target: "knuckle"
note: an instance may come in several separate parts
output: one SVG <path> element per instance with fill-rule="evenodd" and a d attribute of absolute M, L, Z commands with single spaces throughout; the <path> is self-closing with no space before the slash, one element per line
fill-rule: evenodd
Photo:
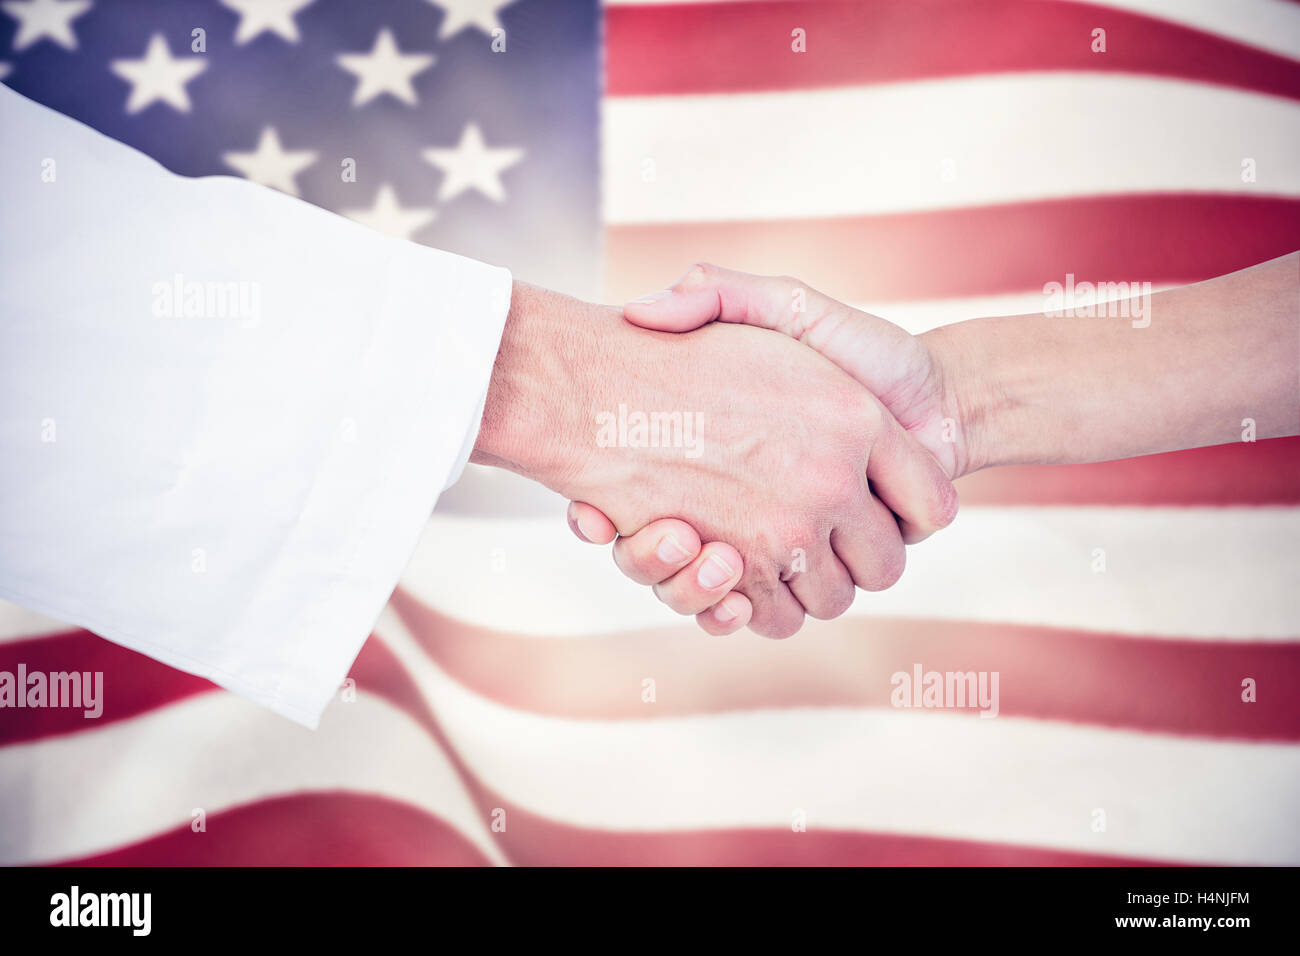
<path fill-rule="evenodd" d="M 687 271 L 677 285 L 677 289 L 686 290 L 696 288 L 707 283 L 716 271 L 716 267 L 706 262 L 696 262 Z"/>
<path fill-rule="evenodd" d="M 837 587 L 821 596 L 815 614 L 810 608 L 809 615 L 821 620 L 830 620 L 838 617 L 845 613 L 853 603 L 854 593 L 852 586 Z"/>
<path fill-rule="evenodd" d="M 858 510 L 858 506 L 866 492 L 866 475 L 854 463 L 840 462 L 821 469 L 818 481 L 818 494 L 827 515 L 841 515 Z M 822 530 L 813 519 L 803 521 L 798 529 L 802 540 L 815 540 Z"/>
<path fill-rule="evenodd" d="M 784 586 L 776 569 L 767 562 L 751 562 L 737 586 L 741 590 L 747 595 L 755 607 L 768 602 L 775 596 L 779 588 Z"/>
<path fill-rule="evenodd" d="M 802 627 L 804 616 L 801 611 L 781 615 L 772 622 L 768 632 L 765 636 L 775 640 L 785 640 L 795 635 Z"/>
<path fill-rule="evenodd" d="M 959 509 L 959 497 L 955 487 L 951 481 L 946 478 L 939 483 L 937 494 L 936 515 L 936 530 L 945 528 L 955 520 Z"/>
<path fill-rule="evenodd" d="M 879 403 L 863 388 L 854 383 L 846 383 L 838 392 L 836 396 L 837 405 L 847 429 L 860 443 L 863 435 L 873 435 L 880 429 L 881 411 Z"/>
<path fill-rule="evenodd" d="M 884 550 L 880 555 L 878 566 L 872 579 L 868 584 L 864 586 L 864 590 L 875 591 L 883 591 L 894 585 L 901 577 L 905 569 L 906 561 L 906 551 L 900 541 L 896 547 L 890 547 Z"/>

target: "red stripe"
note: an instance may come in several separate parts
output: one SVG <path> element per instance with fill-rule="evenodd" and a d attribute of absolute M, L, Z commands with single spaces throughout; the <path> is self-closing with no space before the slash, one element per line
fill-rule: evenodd
<path fill-rule="evenodd" d="M 1201 31 L 1132 13 L 1075 3 L 1042 3 L 1035 0 L 968 0 L 958 3 L 917 0 L 799 1 L 611 7 L 606 12 L 606 89 L 613 96 L 756 92 L 909 81 L 980 74 L 1031 71 L 1076 71 L 1147 74 L 1223 85 L 1300 99 L 1300 63 Z M 1092 53 L 1092 31 L 1099 26 L 1107 31 L 1107 52 Z M 805 30 L 806 53 L 792 51 L 792 29 Z"/>
<path fill-rule="evenodd" d="M 1088 465 L 1007 467 L 978 472 L 960 480 L 957 485 L 963 506 L 1082 505 L 1135 506 L 1161 506 L 1300 505 L 1300 437 L 1290 437 L 1248 443 L 1244 442 Z"/>
<path fill-rule="evenodd" d="M 852 302 L 899 301 L 1040 291 L 1048 281 L 1064 282 L 1068 272 L 1079 281 L 1119 281 L 1182 284 L 1221 275 L 1300 249 L 1300 199 L 1210 195 L 1164 194 L 1062 199 L 873 216 L 804 220 L 616 225 L 607 227 L 607 295 L 619 302 L 663 287 L 697 261 L 709 261 L 756 274 L 792 274 L 840 300 Z"/>
<path fill-rule="evenodd" d="M 24 743 L 52 736 L 95 729 L 150 712 L 201 693 L 221 690 L 216 685 L 100 638 L 88 631 L 79 630 L 21 641 L 0 643 L 0 671 L 16 674 L 19 664 L 25 664 L 28 673 L 77 672 L 103 672 L 103 714 L 97 718 L 86 718 L 83 708 L 47 707 L 0 710 L 0 745 Z M 358 694 L 374 694 L 409 714 L 428 729 L 430 717 L 415 683 L 387 646 L 373 637 L 365 643 L 350 672 Z"/>
<path fill-rule="evenodd" d="M 372 694 L 403 711 L 432 734 L 434 727 L 430 711 L 421 691 L 407 669 L 382 639 L 372 634 L 365 644 L 350 670 L 349 676 L 355 680 L 357 695 Z M 332 706 L 345 706 L 337 703 Z"/>
<path fill-rule="evenodd" d="M 711 641 L 687 627 L 605 636 L 539 639 L 499 633 L 449 619 L 398 588 L 391 604 L 436 664 L 468 690 L 509 707 L 557 717 L 601 719 L 648 719 L 776 707 L 891 706 L 891 675 L 920 663 L 925 670 L 999 672 L 1000 715 L 1054 720 L 1142 731 L 1252 740 L 1300 741 L 1300 696 L 1289 691 L 1300 684 L 1300 643 L 1201 641 L 1118 636 L 1052 628 L 968 622 L 846 618 L 829 622 L 811 621 L 793 641 L 775 642 L 749 637 Z M 648 709 L 638 693 L 645 674 L 655 674 L 657 701 Z M 1258 682 L 1257 702 L 1243 703 L 1241 681 L 1248 676 Z"/>
<path fill-rule="evenodd" d="M 504 831 L 495 835 L 507 857 L 517 865 L 566 866 L 677 865 L 745 866 L 877 865 L 882 866 L 1055 866 L 1160 865 L 1157 861 L 965 840 L 820 829 L 813 820 L 808 833 L 782 829 L 707 829 L 664 832 L 620 832 L 568 825 L 536 815 L 496 796 L 487 796 L 485 806 L 503 811 Z M 346 793 L 308 793 L 264 800 L 207 817 L 207 833 L 193 833 L 187 825 L 123 848 L 53 864 L 75 866 L 483 866 L 492 864 L 452 826 L 414 807 L 381 797 Z"/>
<path fill-rule="evenodd" d="M 31 741 L 55 735 L 95 729 L 216 688 L 211 682 L 172 668 L 142 654 L 113 643 L 83 630 L 0 644 L 0 671 L 16 674 L 21 663 L 29 674 L 67 672 L 102 673 L 102 716 L 87 718 L 83 707 L 43 707 L 0 710 L 0 745 Z"/>
<path fill-rule="evenodd" d="M 491 863 L 452 826 L 418 808 L 380 796 L 338 792 L 296 794 L 262 800 L 207 816 L 205 832 L 194 833 L 188 824 L 125 847 L 55 864 L 88 866 L 483 866 Z"/>

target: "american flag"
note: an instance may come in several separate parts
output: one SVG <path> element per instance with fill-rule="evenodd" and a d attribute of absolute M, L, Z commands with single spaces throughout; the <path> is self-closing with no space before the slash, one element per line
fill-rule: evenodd
<path fill-rule="evenodd" d="M 1250 442 L 1098 465 L 1000 469 L 964 478 L 958 522 L 911 553 L 903 581 L 787 642 L 705 637 L 614 572 L 606 554 L 571 540 L 557 500 L 506 475 L 475 471 L 447 495 L 345 685 L 315 734 L 194 677 L 12 605 L 0 605 L 0 672 L 103 672 L 103 715 L 56 708 L 0 710 L 0 863 L 237 864 L 914 864 L 1300 863 L 1300 439 Z M 662 287 L 700 258 L 751 272 L 787 273 L 917 331 L 969 316 L 1041 311 L 1049 281 L 1191 283 L 1300 249 L 1300 5 L 1279 0 L 1037 0 L 586 3 L 393 0 L 2 0 L 0 66 L 10 86 L 192 175 L 241 174 L 409 239 L 509 266 L 521 278 L 614 302 Z M 920 671 L 999 674 L 999 714 L 893 707 L 891 675 Z"/>

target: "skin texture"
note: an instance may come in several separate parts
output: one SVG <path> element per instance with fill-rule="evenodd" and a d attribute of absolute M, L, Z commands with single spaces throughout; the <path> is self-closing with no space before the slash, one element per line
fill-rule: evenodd
<path fill-rule="evenodd" d="M 662 597 L 694 614 L 708 610 L 733 589 L 751 605 L 750 627 L 769 637 L 793 635 L 807 613 L 830 618 L 845 611 L 857 586 L 874 590 L 890 586 L 901 574 L 906 554 L 895 512 L 927 531 L 947 524 L 956 512 L 956 495 L 942 468 L 901 427 L 872 394 L 816 352 L 765 329 L 711 325 L 680 335 L 636 328 L 615 309 L 595 306 L 517 283 L 472 460 L 514 470 L 565 495 L 597 506 L 616 529 L 633 532 L 666 513 L 678 516 L 687 527 L 663 551 L 668 564 L 685 569 L 659 586 Z M 622 406 L 647 413 L 676 411 L 703 416 L 697 455 L 687 455 L 682 447 L 601 447 L 596 416 Z M 793 574 L 799 548 L 811 574 Z M 625 570 L 637 570 L 626 547 L 618 552 Z M 691 554 L 700 541 L 729 543 Z M 657 556 L 666 536 L 661 534 L 651 547 Z"/>
<path fill-rule="evenodd" d="M 671 289 L 629 302 L 624 312 L 630 323 L 680 333 L 710 322 L 744 323 L 781 332 L 824 355 L 870 390 L 953 479 L 979 469 L 1003 464 L 1084 463 L 1241 440 L 1245 419 L 1254 420 L 1257 439 L 1300 434 L 1300 252 L 1215 279 L 1151 295 L 1141 320 L 1134 313 L 1060 317 L 1037 315 L 972 319 L 914 337 L 881 318 L 848 307 L 789 278 L 750 276 L 706 265 L 696 266 Z M 614 541 L 620 567 L 635 580 L 655 584 L 658 595 L 682 614 L 692 610 L 674 603 L 675 568 L 647 554 L 647 544 L 664 535 L 667 522 L 653 522 L 637 533 Z M 569 522 L 581 538 L 598 543 L 614 540 L 616 530 L 599 510 L 577 501 L 570 507 Z M 743 626 L 743 613 L 725 622 L 705 613 L 698 621 L 711 634 L 729 633 Z M 927 532 L 900 521 L 910 544 Z M 673 525 L 676 538 L 692 540 L 687 530 Z"/>

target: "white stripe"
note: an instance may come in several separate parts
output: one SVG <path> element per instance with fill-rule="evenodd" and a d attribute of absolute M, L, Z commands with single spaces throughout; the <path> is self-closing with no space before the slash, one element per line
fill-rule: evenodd
<path fill-rule="evenodd" d="M 1113 0 L 1082 0 L 1096 7 L 1120 9 L 1152 17 L 1230 39 L 1294 59 L 1300 58 L 1300 12 L 1295 5 L 1276 0 Z M 654 6 L 696 4 L 702 0 L 604 0 L 606 6 Z M 755 0 L 722 0 L 722 2 L 755 2 Z M 1104 18 L 1097 21 L 1097 26 L 1107 26 Z"/>
<path fill-rule="evenodd" d="M 39 614 L 7 601 L 0 600 L 0 644 L 75 630 L 75 626 Z"/>
<path fill-rule="evenodd" d="M 850 614 L 928 619 L 994 621 L 1104 632 L 1207 639 L 1293 640 L 1300 636 L 1300 602 L 1295 601 L 1294 582 L 1300 579 L 1300 508 L 973 508 L 964 509 L 952 526 L 908 552 L 909 568 L 895 587 L 880 593 L 860 592 Z M 498 519 L 435 514 L 401 584 L 427 604 L 458 619 L 505 632 L 564 637 L 675 625 L 695 627 L 659 604 L 648 589 L 630 583 L 613 567 L 607 549 L 577 542 L 558 511 L 547 517 Z M 1105 572 L 1093 572 L 1095 548 L 1105 549 Z"/>
<path fill-rule="evenodd" d="M 504 797 L 548 818 L 586 827 L 660 832 L 711 827 L 790 827 L 796 809 L 806 813 L 810 830 L 840 829 L 946 837 L 1173 861 L 1269 864 L 1300 864 L 1300 831 L 1294 825 L 1294 807 L 1300 804 L 1300 746 L 1215 742 L 1012 718 L 848 708 L 753 711 L 739 714 L 610 721 L 561 719 L 520 712 L 480 698 L 430 665 L 411 669 L 454 746 L 481 782 Z M 392 614 L 382 617 L 377 630 L 403 660 L 420 654 L 409 634 Z M 1093 832 L 1094 810 L 1104 811 L 1106 832 Z"/>
<path fill-rule="evenodd" d="M 1017 73 L 877 86 L 780 93 L 607 98 L 604 102 L 603 171 L 604 214 L 608 223 L 742 221 L 878 214 L 1105 194 L 1179 191 L 1300 196 L 1300 105 L 1290 100 L 1197 83 L 1140 76 L 1081 73 Z M 1255 160 L 1258 181 L 1242 182 L 1242 159 Z M 952 161 L 950 182 L 943 178 L 947 159 Z"/>
<path fill-rule="evenodd" d="M 209 815 L 256 800 L 299 792 L 338 790 L 391 797 L 427 811 L 454 828 L 492 861 L 504 861 L 444 753 L 410 716 L 361 689 L 355 703 L 334 702 L 315 733 L 227 692 L 209 693 L 94 730 L 0 748 L 0 865 L 18 865 L 80 857 L 127 845 L 191 822 L 194 807 Z M 224 840 L 216 826 L 191 837 L 196 840 Z"/>
<path fill-rule="evenodd" d="M 1054 301 L 1040 291 L 990 296 L 855 304 L 856 308 L 885 318 L 914 335 L 945 325 L 978 317 L 994 316 L 1037 315 L 1053 307 L 1068 310 L 1098 304 L 1097 295 L 1062 294 Z M 1081 283 L 1086 281 L 1094 287 L 1099 282 L 1133 282 L 1132 277 L 1126 279 L 1110 276 L 1076 276 L 1075 281 Z M 1172 287 L 1168 284 L 1152 283 L 1150 292 L 1154 294 Z M 1128 296 L 1103 296 L 1099 301 L 1103 303 Z M 1064 285 L 1067 279 L 1063 274 L 1057 282 Z"/>

